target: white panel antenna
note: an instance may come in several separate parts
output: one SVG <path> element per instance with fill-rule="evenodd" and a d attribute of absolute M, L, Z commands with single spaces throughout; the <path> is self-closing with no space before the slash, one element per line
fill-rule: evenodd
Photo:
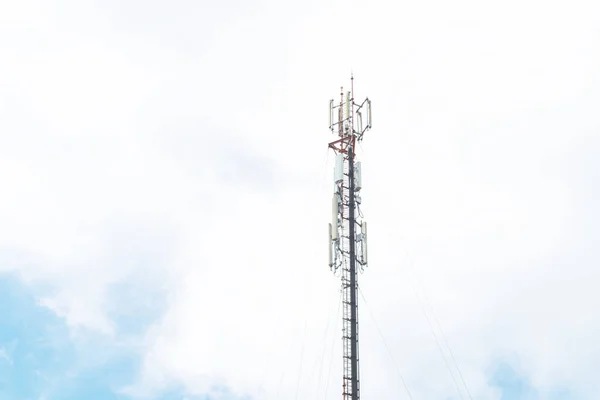
<path fill-rule="evenodd" d="M 339 213 L 338 196 L 334 195 L 332 200 L 332 240 L 335 240 L 334 241 L 338 239 L 338 211 Z"/>
<path fill-rule="evenodd" d="M 333 112 L 334 106 L 334 99 L 330 100 L 329 109 L 329 129 L 332 130 L 333 128 L 333 116 L 334 110 Z"/>
<path fill-rule="evenodd" d="M 356 162 L 358 163 L 355 163 L 354 171 L 355 185 L 355 189 L 356 191 L 360 191 L 362 187 L 362 183 L 361 166 L 361 162 Z"/>
<path fill-rule="evenodd" d="M 367 223 L 363 220 L 361 229 L 362 233 L 362 245 L 361 243 L 362 251 L 362 259 L 364 264 L 367 264 Z"/>
<path fill-rule="evenodd" d="M 352 95 L 350 91 L 347 92 L 346 101 L 346 118 L 350 118 L 351 116 L 352 97 Z"/>
<path fill-rule="evenodd" d="M 362 113 L 359 111 L 356 112 L 357 118 L 357 131 L 359 135 L 363 133 L 362 126 L 363 126 L 362 121 Z"/>
<path fill-rule="evenodd" d="M 329 230 L 328 234 L 329 238 L 328 243 L 329 250 L 328 252 L 329 262 L 329 266 L 332 267 L 333 265 L 333 254 L 332 247 L 333 243 L 332 234 L 332 227 L 331 222 L 328 226 Z"/>
<path fill-rule="evenodd" d="M 344 158 L 343 154 L 339 153 L 337 154 L 336 155 L 335 163 L 334 176 L 334 181 L 336 184 L 343 181 L 344 167 Z"/>

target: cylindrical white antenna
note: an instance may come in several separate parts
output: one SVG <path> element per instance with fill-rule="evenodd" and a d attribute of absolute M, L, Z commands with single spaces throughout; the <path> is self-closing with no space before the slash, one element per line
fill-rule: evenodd
<path fill-rule="evenodd" d="M 341 104 L 340 105 L 338 108 L 338 133 L 341 137 L 342 136 L 343 130 L 343 122 L 342 122 L 344 118 L 343 115 L 344 110 Z"/>
<path fill-rule="evenodd" d="M 344 165 L 344 163 L 343 154 L 340 153 L 336 154 L 336 155 L 334 171 L 334 181 L 336 184 L 343 181 Z"/>
<path fill-rule="evenodd" d="M 367 124 L 369 129 L 373 128 L 372 127 L 371 109 L 371 101 L 367 99 L 367 116 L 368 122 Z"/>
<path fill-rule="evenodd" d="M 333 265 L 333 256 L 332 247 L 333 243 L 332 236 L 332 226 L 330 222 L 328 225 L 329 230 L 328 234 L 329 233 L 328 247 L 329 251 L 328 250 L 329 267 L 332 267 Z"/>
<path fill-rule="evenodd" d="M 338 202 L 338 196 L 334 194 L 332 204 L 332 240 L 334 241 L 338 239 L 338 211 L 339 207 Z"/>
<path fill-rule="evenodd" d="M 360 111 L 359 111 L 355 114 L 357 114 L 357 130 L 359 134 L 362 134 L 362 115 Z"/>
<path fill-rule="evenodd" d="M 329 129 L 332 130 L 333 128 L 333 108 L 334 100 L 332 99 L 329 104 Z"/>
<path fill-rule="evenodd" d="M 349 91 L 347 92 L 346 103 L 346 118 L 350 118 L 351 114 L 351 107 L 352 103 L 351 98 L 351 92 Z"/>
<path fill-rule="evenodd" d="M 356 191 L 360 191 L 362 187 L 361 165 L 361 162 L 356 162 L 355 164 L 354 171 L 355 189 Z"/>
<path fill-rule="evenodd" d="M 362 223 L 361 231 L 362 235 L 362 249 L 363 263 L 367 265 L 367 224 L 364 220 Z"/>

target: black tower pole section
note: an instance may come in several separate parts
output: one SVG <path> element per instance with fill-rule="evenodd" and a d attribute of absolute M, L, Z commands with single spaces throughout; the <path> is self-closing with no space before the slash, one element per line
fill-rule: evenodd
<path fill-rule="evenodd" d="M 350 246 L 349 250 L 350 274 L 350 280 L 351 290 L 350 294 L 351 318 L 351 374 L 352 400 L 359 400 L 358 363 L 358 340 L 357 323 L 358 319 L 357 294 L 356 247 L 355 220 L 355 190 L 354 167 L 354 145 L 351 141 L 348 151 L 349 173 L 349 238 Z"/>

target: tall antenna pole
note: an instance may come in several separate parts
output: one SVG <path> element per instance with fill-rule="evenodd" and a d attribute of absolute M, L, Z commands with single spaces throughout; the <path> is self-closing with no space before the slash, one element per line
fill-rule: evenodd
<path fill-rule="evenodd" d="M 363 271 L 367 263 L 366 222 L 357 221 L 356 214 L 361 215 L 359 206 L 361 202 L 359 193 L 362 187 L 361 170 L 361 162 L 355 162 L 356 143 L 362 140 L 364 132 L 371 128 L 371 101 L 367 98 L 360 104 L 354 103 L 353 76 L 351 82 L 351 89 L 344 98 L 343 87 L 339 105 L 334 105 L 334 100 L 330 100 L 330 131 L 338 133 L 339 139 L 329 143 L 329 147 L 336 153 L 334 176 L 334 193 L 332 205 L 332 222 L 329 227 L 329 266 L 333 272 L 341 277 L 341 282 L 343 313 L 343 379 L 342 386 L 343 400 L 359 400 L 360 396 L 358 338 L 357 271 Z M 366 117 L 366 123 L 363 130 L 363 112 Z"/>

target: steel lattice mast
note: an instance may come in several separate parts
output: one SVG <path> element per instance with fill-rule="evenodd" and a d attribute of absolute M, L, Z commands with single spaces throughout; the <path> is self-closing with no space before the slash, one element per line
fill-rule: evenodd
<path fill-rule="evenodd" d="M 345 97 L 343 87 L 341 90 L 339 106 L 334 104 L 334 100 L 330 100 L 330 128 L 333 134 L 337 131 L 339 139 L 329 143 L 329 147 L 335 151 L 336 157 L 334 176 L 334 192 L 332 206 L 332 222 L 329 226 L 329 266 L 334 273 L 340 275 L 342 284 L 343 333 L 342 337 L 343 347 L 343 400 L 358 400 L 360 396 L 358 337 L 357 272 L 362 271 L 367 264 L 366 225 L 360 217 L 361 164 L 355 161 L 356 144 L 362 140 L 364 132 L 371 128 L 371 101 L 367 98 L 360 104 L 354 103 L 353 77 L 351 77 L 351 91 L 347 92 Z M 363 114 L 366 123 L 363 128 Z"/>

